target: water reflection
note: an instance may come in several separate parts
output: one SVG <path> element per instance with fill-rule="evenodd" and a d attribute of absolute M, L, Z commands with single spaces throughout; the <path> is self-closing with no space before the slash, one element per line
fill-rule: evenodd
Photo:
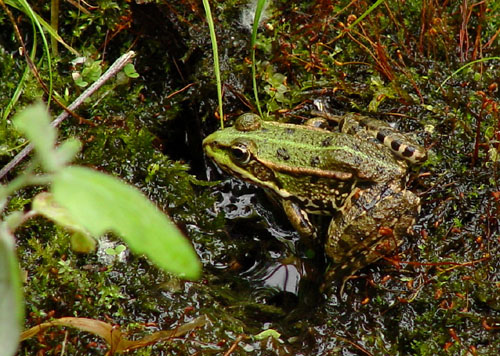
<path fill-rule="evenodd" d="M 297 295 L 299 288 L 299 283 L 304 271 L 299 271 L 296 265 L 290 264 L 286 264 L 276 263 L 276 264 L 269 266 L 266 271 L 266 274 L 263 279 L 264 285 L 265 286 L 270 288 L 274 288 L 282 292 L 289 292 Z"/>

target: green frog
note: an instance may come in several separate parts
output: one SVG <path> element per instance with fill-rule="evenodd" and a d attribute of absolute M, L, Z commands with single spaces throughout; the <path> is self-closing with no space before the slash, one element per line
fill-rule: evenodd
<path fill-rule="evenodd" d="M 411 227 L 420 208 L 420 199 L 405 187 L 409 165 L 426 161 L 426 152 L 406 135 L 394 129 L 384 122 L 355 114 L 336 116 L 319 111 L 322 118 L 311 119 L 302 125 L 264 121 L 258 115 L 250 113 L 243 114 L 235 121 L 235 125 L 212 133 L 203 142 L 204 151 L 221 168 L 228 173 L 265 189 L 279 201 L 294 228 L 303 236 L 317 238 L 317 228 L 309 220 L 309 214 L 332 215 L 324 245 L 326 254 L 334 261 L 328 275 L 348 277 L 363 267 L 394 251 L 400 244 L 402 237 Z M 333 131 L 324 128 L 325 118 L 336 122 L 338 128 Z"/>

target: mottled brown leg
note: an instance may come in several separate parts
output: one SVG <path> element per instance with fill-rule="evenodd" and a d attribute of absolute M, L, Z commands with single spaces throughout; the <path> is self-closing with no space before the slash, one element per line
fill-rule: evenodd
<path fill-rule="evenodd" d="M 325 251 L 335 264 L 332 268 L 331 273 L 346 276 L 351 275 L 368 264 L 372 263 L 395 250 L 402 241 L 402 237 L 411 227 L 417 214 L 419 205 L 419 198 L 411 192 L 404 190 L 400 191 L 397 187 L 383 187 L 363 192 L 359 198 L 353 202 L 348 211 L 332 220 L 328 233 L 329 238 L 325 245 Z"/>

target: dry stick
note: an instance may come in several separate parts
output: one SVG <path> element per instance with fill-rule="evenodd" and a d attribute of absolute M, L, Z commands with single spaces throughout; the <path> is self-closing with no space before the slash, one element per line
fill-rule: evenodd
<path fill-rule="evenodd" d="M 124 66 L 130 62 L 135 55 L 135 51 L 130 51 L 117 59 L 109 69 L 88 88 L 72 103 L 67 108 L 72 111 L 79 107 L 82 103 L 101 87 L 104 83 L 119 72 Z M 0 179 L 2 179 L 5 175 L 28 155 L 33 149 L 33 145 L 30 143 L 7 164 L 0 170 Z M 69 116 L 68 112 L 64 111 L 50 124 L 55 127 L 56 127 Z"/>

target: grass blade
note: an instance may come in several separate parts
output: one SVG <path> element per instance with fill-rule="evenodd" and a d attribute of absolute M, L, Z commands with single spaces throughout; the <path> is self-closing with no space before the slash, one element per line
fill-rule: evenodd
<path fill-rule="evenodd" d="M 215 32 L 214 27 L 213 19 L 211 13 L 210 6 L 208 0 L 203 0 L 203 5 L 205 10 L 206 18 L 209 28 L 210 35 L 212 46 L 214 65 L 214 70 L 216 78 L 217 88 L 218 101 L 220 121 L 221 123 L 221 128 L 223 128 L 223 118 L 222 95 L 222 87 L 220 71 L 217 41 Z"/>
<path fill-rule="evenodd" d="M 53 86 L 52 66 L 52 62 L 51 58 L 50 51 L 47 39 L 43 30 L 43 27 L 40 22 L 36 13 L 32 9 L 26 0 L 19 0 L 22 9 L 30 18 L 37 28 L 42 38 L 43 45 L 45 53 L 47 57 L 47 61 L 49 80 L 49 84 L 48 89 L 49 91 L 47 101 L 47 105 L 50 105 L 50 101 L 52 96 Z"/>
<path fill-rule="evenodd" d="M 452 77 L 461 71 L 470 66 L 474 64 L 491 60 L 500 60 L 500 57 L 490 57 L 486 58 L 483 58 L 476 60 L 470 62 L 462 66 L 446 78 L 439 86 L 436 90 L 436 92 Z"/>
<path fill-rule="evenodd" d="M 76 56 L 80 56 L 79 52 L 66 43 L 58 33 L 52 27 L 52 26 L 36 13 L 32 11 L 37 20 L 49 35 L 55 39 L 60 43 L 67 49 Z M 20 3 L 21 0 L 6 0 L 5 3 L 10 6 L 16 9 L 25 12 L 28 16 L 29 14 L 24 11 L 24 7 Z"/>
<path fill-rule="evenodd" d="M 262 112 L 259 101 L 258 94 L 256 79 L 256 66 L 255 62 L 256 62 L 255 56 L 256 38 L 261 16 L 266 2 L 266 0 L 258 0 L 255 12 L 251 38 L 251 49 L 252 71 L 252 79 L 254 95 L 257 108 L 260 116 L 262 117 Z"/>
<path fill-rule="evenodd" d="M 363 14 L 347 27 L 350 29 L 354 27 L 374 10 L 383 2 L 386 0 L 377 0 L 374 4 L 367 9 Z"/>

